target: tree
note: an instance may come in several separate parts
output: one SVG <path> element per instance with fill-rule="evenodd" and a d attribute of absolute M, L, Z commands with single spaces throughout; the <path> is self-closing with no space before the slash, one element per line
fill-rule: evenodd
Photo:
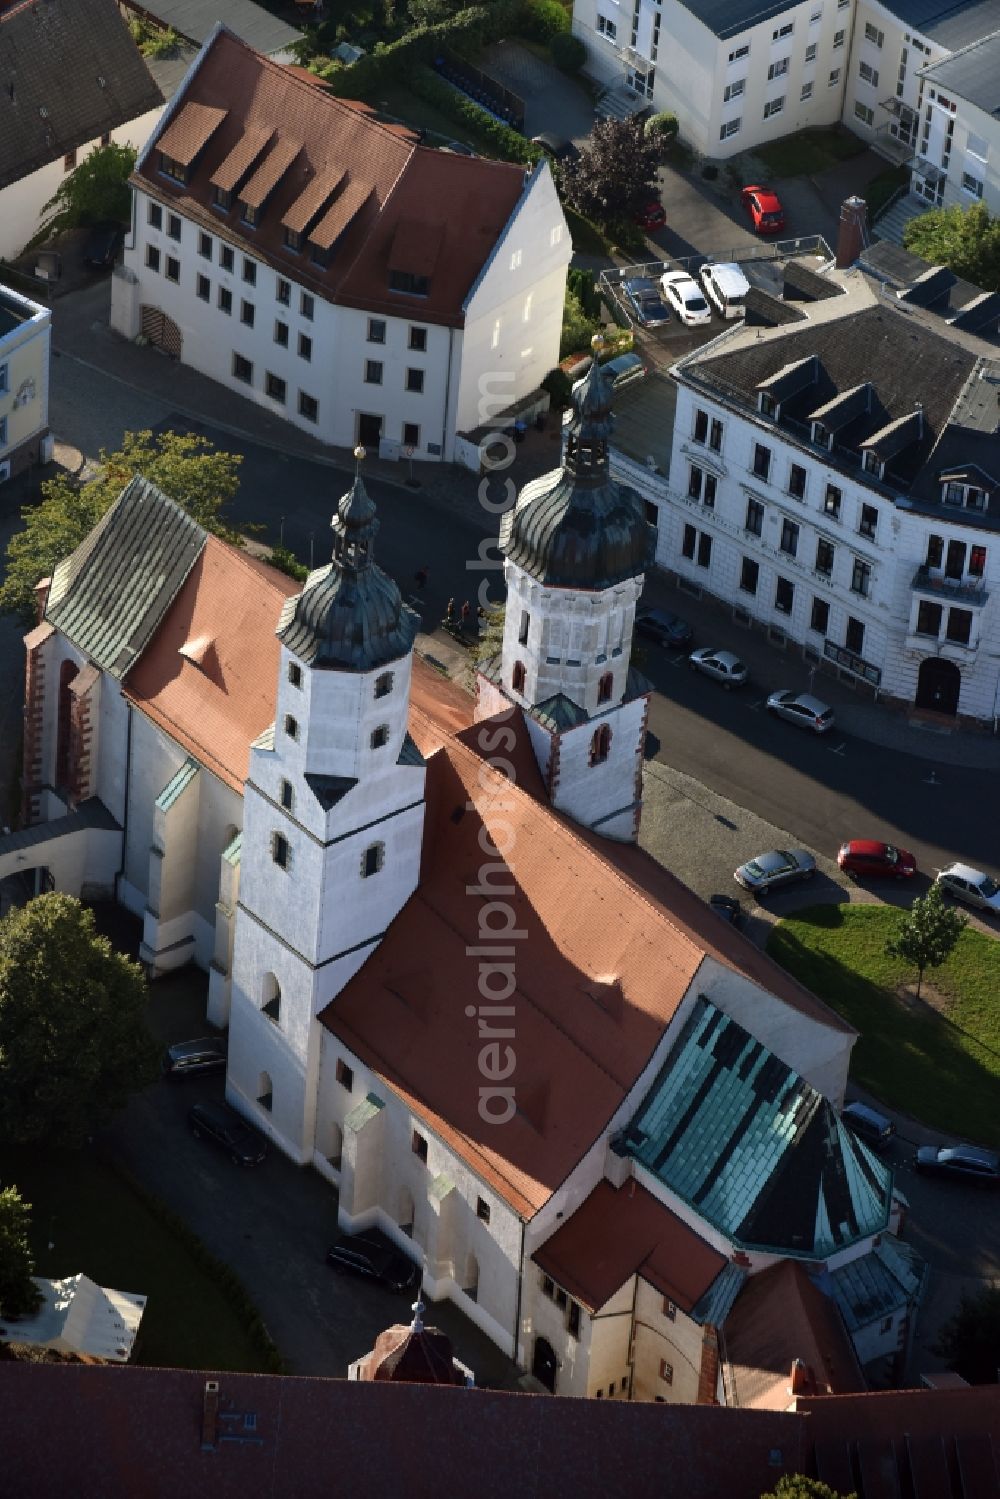
<path fill-rule="evenodd" d="M 642 120 L 632 117 L 623 120 L 609 119 L 598 121 L 576 159 L 563 166 L 563 187 L 568 203 L 580 213 L 605 225 L 628 218 L 646 201 L 657 193 L 657 169 L 661 153 L 659 139 L 647 137 Z"/>
<path fill-rule="evenodd" d="M 42 1298 L 32 1279 L 33 1262 L 28 1241 L 30 1218 L 30 1205 L 23 1202 L 15 1187 L 0 1190 L 0 1316 L 8 1318 L 30 1315 L 35 1311 Z"/>
<path fill-rule="evenodd" d="M 83 485 L 67 473 L 42 483 L 42 502 L 23 508 L 24 529 L 14 534 L 7 547 L 5 580 L 0 588 L 0 610 L 13 610 L 30 620 L 34 613 L 34 588 L 42 577 L 50 576 L 57 563 L 75 549 L 114 502 L 133 474 L 143 474 L 208 530 L 239 546 L 243 539 L 222 518 L 222 510 L 236 495 L 241 456 L 218 450 L 206 437 L 185 433 L 144 431 L 125 434 L 121 448 L 112 454 L 102 451 L 98 476 Z"/>
<path fill-rule="evenodd" d="M 965 209 L 960 205 L 932 210 L 909 221 L 904 230 L 903 243 L 908 250 L 934 264 L 947 267 L 957 274 L 990 291 L 1000 290 L 1000 218 L 992 218 L 981 203 Z"/>
<path fill-rule="evenodd" d="M 660 112 L 649 117 L 646 123 L 645 129 L 647 137 L 655 141 L 662 157 L 668 151 L 669 147 L 678 135 L 679 123 L 676 115 L 671 112 Z"/>
<path fill-rule="evenodd" d="M 762 1495 L 760 1499 L 856 1499 L 856 1494 L 842 1495 L 820 1480 L 796 1474 L 782 1476 L 774 1490 L 767 1494 Z"/>
<path fill-rule="evenodd" d="M 934 1352 L 971 1384 L 993 1384 L 1000 1379 L 1000 1284 L 987 1287 L 976 1297 L 964 1296 L 956 1313 L 942 1326 Z"/>
<path fill-rule="evenodd" d="M 549 44 L 550 54 L 554 63 L 560 70 L 569 74 L 578 73 L 587 59 L 587 50 L 585 44 L 576 36 L 567 30 L 553 36 Z"/>
<path fill-rule="evenodd" d="M 55 194 L 43 207 L 43 214 L 55 209 L 51 217 L 43 223 L 39 238 L 81 226 L 108 222 L 128 224 L 131 211 L 131 197 L 128 182 L 136 162 L 136 150 L 130 146 L 121 146 L 111 141 L 108 145 L 94 147 L 85 159 L 62 180 Z"/>
<path fill-rule="evenodd" d="M 19 1144 L 43 1143 L 75 1148 L 125 1104 L 130 1094 L 146 1085 L 157 1075 L 157 1051 L 145 1026 L 146 985 L 139 965 L 116 950 L 96 930 L 93 913 L 67 894 L 47 893 L 0 920 L 0 1139 Z"/>
<path fill-rule="evenodd" d="M 940 886 L 935 883 L 930 886 L 926 896 L 914 899 L 910 912 L 901 912 L 895 933 L 888 939 L 885 950 L 889 956 L 899 958 L 917 968 L 918 977 L 916 995 L 918 999 L 925 969 L 939 967 L 952 952 L 968 919 L 945 903 Z"/>

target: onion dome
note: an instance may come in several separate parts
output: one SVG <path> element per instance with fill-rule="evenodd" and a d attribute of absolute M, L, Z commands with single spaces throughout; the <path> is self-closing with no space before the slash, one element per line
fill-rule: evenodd
<path fill-rule="evenodd" d="M 514 509 L 503 518 L 500 540 L 504 554 L 542 584 L 573 588 L 602 589 L 644 572 L 653 562 L 656 534 L 645 518 L 644 501 L 634 489 L 610 479 L 608 447 L 613 426 L 611 386 L 596 358 L 602 340 L 594 339 L 595 355 L 588 372 L 573 395 L 573 412 L 566 425 L 566 446 L 563 467 L 526 484 Z"/>
<path fill-rule="evenodd" d="M 429 1383 L 465 1386 L 467 1378 L 461 1368 L 455 1365 L 451 1341 L 444 1333 L 423 1323 L 423 1304 L 418 1301 L 414 1306 L 414 1320 L 410 1326 L 396 1325 L 379 1334 L 372 1351 L 365 1361 L 362 1377 L 366 1381 Z"/>
<path fill-rule="evenodd" d="M 380 523 L 359 471 L 349 491 L 342 497 L 331 525 L 334 533 L 333 561 L 311 574 L 302 592 L 285 604 L 277 632 L 284 645 L 305 663 L 312 667 L 367 672 L 409 653 L 419 625 L 419 615 L 402 603 L 398 587 L 373 561 L 373 543 Z M 359 469 L 364 449 L 355 449 Z"/>

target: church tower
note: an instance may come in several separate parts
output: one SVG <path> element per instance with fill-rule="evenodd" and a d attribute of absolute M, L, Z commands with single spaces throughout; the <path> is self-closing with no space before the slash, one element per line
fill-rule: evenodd
<path fill-rule="evenodd" d="M 287 601 L 277 631 L 281 646 L 275 724 L 253 745 L 244 799 L 240 895 L 234 943 L 227 1097 L 259 1123 L 297 1160 L 311 1161 L 319 1058 L 318 1015 L 363 963 L 417 885 L 423 832 L 425 766 L 407 730 L 413 645 L 420 618 L 402 602 L 397 586 L 374 563 L 373 546 L 379 523 L 359 472 L 333 518 L 334 546 L 331 564 L 312 573 L 301 593 Z"/>
<path fill-rule="evenodd" d="M 639 493 L 610 479 L 609 442 L 613 425 L 611 387 L 596 359 L 575 393 L 566 429 L 562 467 L 529 483 L 502 522 L 500 545 L 505 557 L 507 599 L 502 654 L 479 669 L 476 718 L 491 717 L 513 703 L 521 707 L 552 805 L 587 827 L 618 840 L 635 841 L 639 827 L 643 755 L 650 685 L 630 664 L 635 611 L 656 541 Z"/>

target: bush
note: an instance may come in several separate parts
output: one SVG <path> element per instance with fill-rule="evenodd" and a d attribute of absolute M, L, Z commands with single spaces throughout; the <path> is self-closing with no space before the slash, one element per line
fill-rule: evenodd
<path fill-rule="evenodd" d="M 596 320 L 587 316 L 579 299 L 573 292 L 567 289 L 564 305 L 560 346 L 560 360 L 575 352 L 586 352 L 589 348 L 591 339 L 597 328 Z"/>
<path fill-rule="evenodd" d="M 488 112 L 438 78 L 428 67 L 416 67 L 407 82 L 410 91 L 465 127 L 490 145 L 498 156 L 504 159 L 525 164 L 536 162 L 543 153 L 520 133 L 503 124 Z"/>
<path fill-rule="evenodd" d="M 562 409 L 570 405 L 572 390 L 572 381 L 567 373 L 557 366 L 547 374 L 541 382 L 541 389 L 545 391 L 550 395 L 553 408 Z"/>
<path fill-rule="evenodd" d="M 516 19 L 519 34 L 533 40 L 549 42 L 558 35 L 570 31 L 570 16 L 557 0 L 525 0 Z"/>
<path fill-rule="evenodd" d="M 593 270 L 570 268 L 567 274 L 567 289 L 577 297 L 586 316 L 596 320 L 600 318 L 601 310 L 601 297 L 597 290 Z"/>
<path fill-rule="evenodd" d="M 298 581 L 305 582 L 308 577 L 308 568 L 303 564 L 299 563 L 292 552 L 286 548 L 279 546 L 273 549 L 268 560 L 270 566 Z"/>
<path fill-rule="evenodd" d="M 336 61 L 321 70 L 311 66 L 336 95 L 352 98 L 367 98 L 381 84 L 391 81 L 411 82 L 412 71 L 419 65 L 432 63 L 445 45 L 465 54 L 477 52 L 490 41 L 506 34 L 520 14 L 521 0 L 490 0 L 490 4 L 470 7 L 443 21 L 433 24 L 411 26 L 402 37 L 392 43 L 377 43 L 373 50 L 348 67 Z M 318 46 L 328 46 L 321 27 L 316 34 Z"/>
<path fill-rule="evenodd" d="M 646 133 L 648 137 L 659 139 L 665 147 L 677 137 L 679 126 L 676 115 L 670 112 L 661 112 L 651 116 L 646 122 Z"/>
<path fill-rule="evenodd" d="M 641 228 L 630 220 L 618 219 L 610 223 L 607 227 L 607 233 L 613 244 L 619 250 L 629 254 L 646 254 L 646 243 L 645 236 Z"/>

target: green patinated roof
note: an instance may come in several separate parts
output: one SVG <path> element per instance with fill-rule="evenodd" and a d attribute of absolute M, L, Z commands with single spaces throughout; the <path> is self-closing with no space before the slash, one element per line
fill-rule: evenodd
<path fill-rule="evenodd" d="M 702 996 L 659 1077 L 624 1136 L 630 1153 L 733 1243 L 819 1258 L 886 1229 L 891 1199 L 891 1172 L 843 1125 L 829 1101 L 726 1014 Z"/>
<path fill-rule="evenodd" d="M 396 764 L 414 767 L 422 767 L 427 763 L 409 732 L 404 737 L 403 743 Z"/>
<path fill-rule="evenodd" d="M 177 801 L 187 787 L 197 776 L 200 768 L 197 762 L 189 757 L 167 784 L 156 800 L 157 809 L 164 812 L 170 809 Z"/>
<path fill-rule="evenodd" d="M 122 678 L 144 649 L 201 552 L 206 540 L 206 531 L 150 482 L 136 475 L 79 547 L 55 568 L 44 616 L 100 667 Z"/>
<path fill-rule="evenodd" d="M 926 1263 L 907 1243 L 887 1234 L 872 1252 L 852 1261 L 825 1275 L 819 1283 L 836 1301 L 849 1331 L 853 1333 L 908 1305 L 920 1297 L 927 1271 Z"/>

